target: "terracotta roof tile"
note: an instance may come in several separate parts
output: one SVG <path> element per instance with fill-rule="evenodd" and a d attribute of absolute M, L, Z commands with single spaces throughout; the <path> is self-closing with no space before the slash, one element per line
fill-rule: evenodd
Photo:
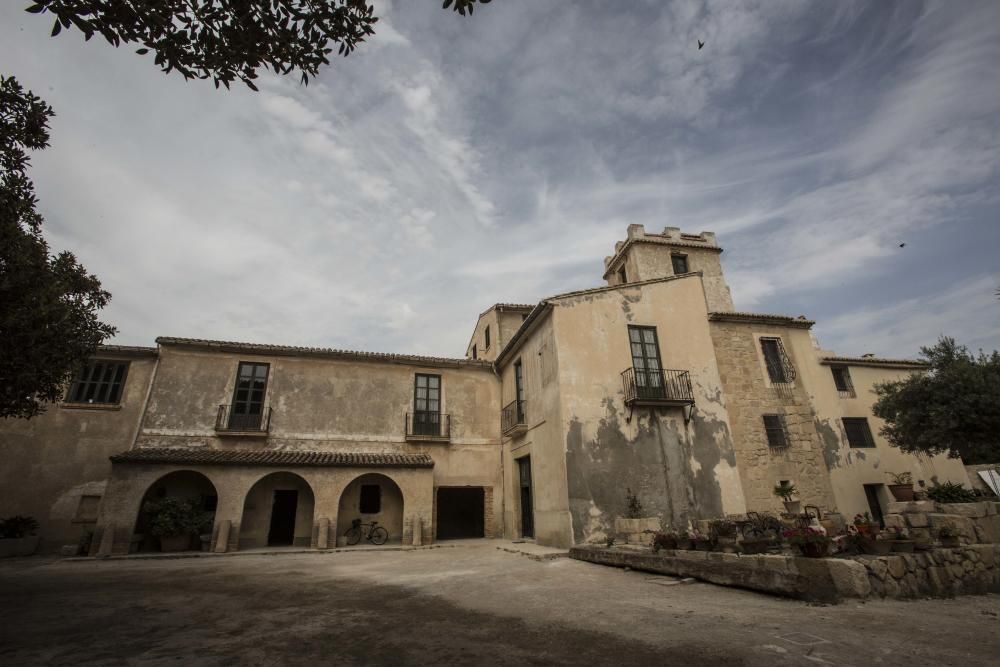
<path fill-rule="evenodd" d="M 811 328 L 815 321 L 807 319 L 801 316 L 797 317 L 782 315 L 729 311 L 724 312 L 718 311 L 709 313 L 709 321 L 715 321 L 742 322 L 768 324 L 798 328 Z"/>
<path fill-rule="evenodd" d="M 434 466 L 433 460 L 428 454 L 329 452 L 282 450 L 225 450 L 205 448 L 139 448 L 111 456 L 110 460 L 115 463 L 168 463 L 214 465 L 317 467 L 380 467 L 429 468 Z"/>

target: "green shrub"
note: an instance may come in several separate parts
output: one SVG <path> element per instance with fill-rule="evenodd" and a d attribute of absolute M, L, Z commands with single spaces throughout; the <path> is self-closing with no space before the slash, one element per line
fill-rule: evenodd
<path fill-rule="evenodd" d="M 926 492 L 929 499 L 937 502 L 946 503 L 959 503 L 976 502 L 980 497 L 973 490 L 967 489 L 960 484 L 949 482 L 945 482 L 933 487 L 929 488 Z"/>
<path fill-rule="evenodd" d="M 150 533 L 158 537 L 188 535 L 198 534 L 210 530 L 212 525 L 213 513 L 198 510 L 190 500 L 173 497 L 167 497 L 160 499 L 147 501 L 142 508 L 148 514 L 150 522 Z"/>
<path fill-rule="evenodd" d="M 5 538 L 21 538 L 36 535 L 39 527 L 38 523 L 33 517 L 27 516 L 16 515 L 0 521 L 0 537 Z"/>

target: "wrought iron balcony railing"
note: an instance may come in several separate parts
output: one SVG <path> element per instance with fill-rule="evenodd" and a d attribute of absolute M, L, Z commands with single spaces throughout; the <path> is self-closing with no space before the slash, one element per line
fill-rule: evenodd
<path fill-rule="evenodd" d="M 264 436 L 268 433 L 270 424 L 271 408 L 266 406 L 261 407 L 259 412 L 248 412 L 245 406 L 237 406 L 222 404 L 218 409 L 215 430 L 221 434 L 232 434 Z"/>
<path fill-rule="evenodd" d="M 450 440 L 450 415 L 438 412 L 422 411 L 417 411 L 412 413 L 406 413 L 405 428 L 405 435 L 407 440 Z"/>
<path fill-rule="evenodd" d="M 665 369 L 649 370 L 629 368 L 621 373 L 626 404 L 638 403 L 668 405 L 688 405 L 694 403 L 694 396 L 689 371 Z"/>
<path fill-rule="evenodd" d="M 525 401 L 521 401 L 515 400 L 503 408 L 501 412 L 501 430 L 504 435 L 511 434 L 515 434 L 515 432 L 522 432 L 527 429 L 525 409 Z"/>

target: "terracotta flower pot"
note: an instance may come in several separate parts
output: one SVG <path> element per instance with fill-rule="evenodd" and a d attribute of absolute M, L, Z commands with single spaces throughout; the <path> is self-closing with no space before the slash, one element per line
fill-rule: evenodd
<path fill-rule="evenodd" d="M 870 537 L 876 536 L 881 529 L 878 523 L 871 523 L 867 524 L 855 524 L 855 527 L 860 535 Z"/>
<path fill-rule="evenodd" d="M 798 515 L 801 511 L 801 501 L 795 500 L 797 501 L 784 501 L 783 503 L 785 507 L 787 513 L 791 515 Z"/>
<path fill-rule="evenodd" d="M 826 556 L 829 545 L 821 542 L 807 542 L 797 545 L 803 556 L 811 558 L 820 558 Z"/>
<path fill-rule="evenodd" d="M 897 502 L 909 502 L 914 500 L 914 493 L 913 484 L 892 484 L 887 486 Z"/>

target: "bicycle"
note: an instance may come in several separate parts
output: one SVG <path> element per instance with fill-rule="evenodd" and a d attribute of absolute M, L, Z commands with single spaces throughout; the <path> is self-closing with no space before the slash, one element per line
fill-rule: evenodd
<path fill-rule="evenodd" d="M 356 519 L 352 521 L 351 527 L 344 534 L 347 540 L 347 545 L 354 545 L 358 544 L 363 536 L 370 542 L 376 545 L 382 545 L 388 540 L 388 533 L 386 529 L 377 525 L 378 521 L 372 521 L 370 524 L 362 523 L 360 519 Z M 366 534 L 362 527 L 370 527 Z"/>

